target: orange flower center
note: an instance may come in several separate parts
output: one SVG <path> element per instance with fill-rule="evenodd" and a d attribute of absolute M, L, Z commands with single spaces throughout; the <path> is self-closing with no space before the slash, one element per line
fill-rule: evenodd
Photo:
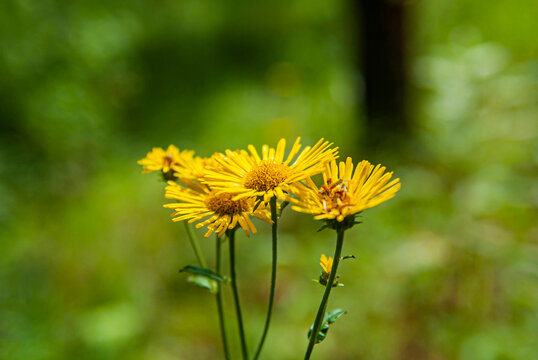
<path fill-rule="evenodd" d="M 292 171 L 288 166 L 282 164 L 278 164 L 267 162 L 263 162 L 254 169 L 249 172 L 245 177 L 244 186 L 249 189 L 260 191 L 267 191 L 272 190 L 281 184 L 291 175 Z"/>
<path fill-rule="evenodd" d="M 220 194 L 213 194 L 209 195 L 205 202 L 208 209 L 214 212 L 219 216 L 228 215 L 235 215 L 249 210 L 249 201 L 246 199 L 240 199 L 236 201 L 232 200 L 234 194 L 225 193 Z"/>
<path fill-rule="evenodd" d="M 347 181 L 340 179 L 333 183 L 332 179 L 328 179 L 326 184 L 325 184 L 319 189 L 319 193 L 325 208 L 327 209 L 341 207 L 347 205 L 349 198 L 348 194 Z"/>

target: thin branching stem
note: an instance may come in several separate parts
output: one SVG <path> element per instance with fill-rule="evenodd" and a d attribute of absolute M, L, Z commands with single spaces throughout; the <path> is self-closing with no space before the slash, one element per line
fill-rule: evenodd
<path fill-rule="evenodd" d="M 230 360 L 231 359 L 227 337 L 225 320 L 223 306 L 223 292 L 222 294 L 223 287 L 221 282 L 217 282 L 217 291 L 216 295 L 218 314 L 219 318 L 219 322 L 224 354 L 226 360 Z M 217 234 L 216 239 L 216 260 L 215 271 L 218 276 L 221 276 L 222 267 L 221 258 L 221 240 Z"/>
<path fill-rule="evenodd" d="M 217 284 L 217 291 L 216 296 L 219 321 L 225 356 L 226 360 L 231 360 L 229 349 L 226 332 L 226 328 L 225 324 L 223 307 L 222 288 L 221 284 L 219 281 Z M 196 257 L 201 267 L 207 267 L 204 257 L 199 246 L 195 235 L 190 225 L 186 221 L 184 222 L 188 237 Z M 221 273 L 221 249 L 220 240 L 217 235 L 216 240 L 216 272 L 220 277 Z"/>
<path fill-rule="evenodd" d="M 248 360 L 248 353 L 246 340 L 243 322 L 242 318 L 242 314 L 237 283 L 235 267 L 235 229 L 227 231 L 227 235 L 229 240 L 230 264 L 230 268 L 231 282 L 233 293 L 234 302 L 235 306 L 241 345 L 242 356 L 244 360 Z"/>
<path fill-rule="evenodd" d="M 340 227 L 337 230 L 337 241 L 331 270 L 321 302 L 318 309 L 305 355 L 304 360 L 309 360 L 314 347 L 324 318 L 329 297 L 331 291 L 337 274 L 337 271 L 341 256 L 344 236 L 344 228 Z"/>
<path fill-rule="evenodd" d="M 200 265 L 200 266 L 205 267 L 207 266 L 203 255 L 201 251 L 197 241 L 194 233 L 191 227 L 186 220 L 184 223 L 188 236 L 190 242 L 198 261 Z"/>
<path fill-rule="evenodd" d="M 277 222 L 278 218 L 277 213 L 277 200 L 274 196 L 270 201 L 271 218 L 273 223 L 272 226 L 272 260 L 271 279 L 269 301 L 264 330 L 255 354 L 252 360 L 257 360 L 262 350 L 268 331 L 271 319 L 274 301 L 275 293 L 276 281 L 277 259 Z"/>

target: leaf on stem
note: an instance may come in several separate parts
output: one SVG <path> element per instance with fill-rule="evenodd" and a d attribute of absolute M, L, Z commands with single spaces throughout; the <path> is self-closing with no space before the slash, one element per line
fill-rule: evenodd
<path fill-rule="evenodd" d="M 179 273 L 184 272 L 190 273 L 192 274 L 201 276 L 212 280 L 221 282 L 225 279 L 214 272 L 214 271 L 208 268 L 203 267 L 195 265 L 188 265 L 178 271 L 181 272 Z"/>
<path fill-rule="evenodd" d="M 327 312 L 324 317 L 323 323 L 317 336 L 316 343 L 320 343 L 325 339 L 330 326 L 333 323 L 344 314 L 348 311 L 341 309 L 336 309 Z M 308 333 L 308 337 L 309 339 L 313 330 L 313 324 Z"/>
<path fill-rule="evenodd" d="M 321 279 L 310 279 L 314 282 L 319 284 L 323 286 L 326 286 L 327 282 L 325 281 L 323 282 L 319 280 Z M 336 283 L 336 281 L 333 285 L 333 287 L 344 287 L 344 284 L 340 283 Z"/>
<path fill-rule="evenodd" d="M 324 323 L 327 322 L 328 324 L 332 324 L 333 323 L 344 314 L 348 312 L 347 311 L 342 309 L 336 309 L 334 310 L 328 311 L 325 315 L 324 319 Z"/>
<path fill-rule="evenodd" d="M 216 281 L 201 275 L 192 275 L 187 278 L 187 281 L 196 285 L 202 288 L 209 290 L 209 292 L 213 294 L 217 293 L 218 289 L 218 286 Z"/>

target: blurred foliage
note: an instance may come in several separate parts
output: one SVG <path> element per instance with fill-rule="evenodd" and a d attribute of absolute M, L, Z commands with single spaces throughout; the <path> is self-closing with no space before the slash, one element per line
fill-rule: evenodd
<path fill-rule="evenodd" d="M 355 63 L 357 35 L 351 33 L 353 17 L 348 2 L 274 1 L 257 2 L 201 0 L 105 1 L 5 0 L 0 3 L 0 341 L 1 359 L 218 359 L 221 350 L 213 296 L 191 284 L 176 270 L 195 261 L 182 227 L 170 222 L 163 204 L 163 184 L 154 177 L 140 175 L 136 161 L 154 146 L 178 145 L 209 156 L 212 152 L 303 136 L 305 144 L 324 136 L 340 146 L 342 155 L 360 157 L 362 80 Z M 315 359 L 538 359 L 537 212 L 538 119 L 536 42 L 537 12 L 535 1 L 409 1 L 408 19 L 411 92 L 408 102 L 415 135 L 400 148 L 388 147 L 369 160 L 385 164 L 402 178 L 403 188 L 393 201 L 364 213 L 364 223 L 348 233 L 343 252 L 356 255 L 358 260 L 343 262 L 340 276 L 346 286 L 335 290 L 330 306 L 346 309 L 349 314 L 333 325 L 327 339 L 315 349 Z M 317 223 L 287 209 L 282 220 L 277 303 L 264 359 L 299 359 L 322 289 L 310 280 L 319 276 L 318 255 L 332 251 L 334 234 L 327 230 L 316 234 Z M 251 345 L 262 329 L 269 282 L 270 248 L 268 228 L 252 239 L 238 238 L 240 283 Z M 209 260 L 213 257 L 213 240 L 201 241 Z"/>

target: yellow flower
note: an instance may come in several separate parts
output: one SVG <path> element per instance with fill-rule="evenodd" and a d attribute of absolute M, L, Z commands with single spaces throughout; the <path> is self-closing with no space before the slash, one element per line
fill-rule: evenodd
<path fill-rule="evenodd" d="M 195 180 L 201 182 L 205 175 L 206 169 L 218 169 L 218 163 L 214 160 L 215 154 L 211 157 L 207 158 L 198 156 L 194 156 L 194 152 L 190 153 L 191 154 L 186 154 L 178 159 L 177 162 L 172 165 L 172 169 L 175 171 L 174 175 L 181 179 L 188 179 Z"/>
<path fill-rule="evenodd" d="M 213 157 L 207 158 L 196 156 L 194 156 L 194 151 L 180 157 L 177 162 L 172 165 L 172 169 L 174 170 L 173 176 L 177 179 L 184 185 L 195 191 L 203 191 L 209 188 L 208 185 L 201 183 L 204 178 L 206 169 L 211 169 L 218 170 L 218 164 L 214 161 Z"/>
<path fill-rule="evenodd" d="M 178 164 L 183 157 L 193 156 L 194 152 L 195 151 L 187 150 L 180 151 L 178 148 L 173 145 L 169 145 L 167 150 L 157 147 L 153 148 L 151 152 L 148 152 L 146 157 L 138 161 L 137 163 L 143 166 L 142 174 L 144 174 L 156 171 L 162 170 L 163 174 L 170 173 L 174 165 Z"/>
<path fill-rule="evenodd" d="M 314 215 L 315 220 L 331 220 L 335 219 L 339 222 L 368 208 L 376 206 L 392 198 L 401 187 L 399 178 L 390 181 L 393 172 L 385 173 L 386 168 L 380 165 L 374 166 L 364 160 L 359 163 L 353 173 L 353 166 L 352 159 L 348 157 L 345 162 L 340 162 L 338 167 L 335 160 L 328 164 L 323 174 L 324 183 L 319 189 L 311 179 L 307 179 L 307 186 L 302 184 L 296 187 L 295 198 L 291 199 L 293 210 Z"/>
<path fill-rule="evenodd" d="M 282 138 L 278 143 L 276 149 L 264 144 L 260 157 L 254 146 L 248 145 L 249 154 L 244 150 L 234 152 L 229 150 L 219 156 L 215 157 L 215 161 L 222 167 L 220 171 L 207 170 L 205 180 L 211 187 L 219 192 L 233 193 L 235 200 L 243 198 L 263 196 L 263 200 L 267 203 L 274 195 L 281 200 L 286 200 L 287 196 L 283 192 L 292 190 L 297 182 L 321 172 L 327 163 L 335 158 L 338 148 L 330 148 L 332 144 L 321 138 L 313 147 L 307 146 L 299 153 L 301 147 L 300 138 L 297 138 L 286 158 L 285 155 L 286 140 Z"/>
<path fill-rule="evenodd" d="M 320 260 L 320 264 L 325 274 L 330 274 L 333 262 L 333 258 L 331 257 L 327 258 L 325 254 L 322 254 Z"/>
<path fill-rule="evenodd" d="M 201 187 L 194 189 L 184 187 L 172 181 L 171 180 L 165 190 L 165 198 L 179 200 L 179 202 L 165 204 L 164 207 L 176 210 L 171 216 L 174 221 L 188 220 L 189 223 L 200 221 L 195 228 L 200 228 L 207 226 L 208 230 L 204 237 L 209 237 L 214 231 L 221 237 L 226 230 L 235 228 L 237 224 L 245 231 L 247 236 L 257 231 L 249 216 L 253 216 L 272 224 L 268 211 L 260 207 L 254 211 L 254 199 L 246 199 L 232 200 L 233 195 L 226 193 L 218 194 L 206 187 Z"/>

